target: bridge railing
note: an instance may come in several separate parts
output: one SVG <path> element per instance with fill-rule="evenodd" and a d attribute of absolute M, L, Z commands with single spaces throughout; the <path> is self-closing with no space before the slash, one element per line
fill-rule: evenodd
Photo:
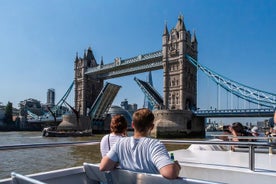
<path fill-rule="evenodd" d="M 254 114 L 268 116 L 273 116 L 275 109 L 273 108 L 267 108 L 263 109 L 215 109 L 199 110 L 193 111 L 194 114 L 198 116 L 209 116 L 217 114 L 218 115 L 231 115 L 229 114 L 236 115 L 252 115 Z"/>

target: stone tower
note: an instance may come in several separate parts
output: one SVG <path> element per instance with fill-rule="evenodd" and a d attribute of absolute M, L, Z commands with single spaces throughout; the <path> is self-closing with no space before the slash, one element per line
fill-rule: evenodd
<path fill-rule="evenodd" d="M 153 111 L 155 117 L 154 128 L 152 131 L 152 136 L 160 138 L 165 138 L 200 137 L 205 137 L 204 124 L 204 118 L 194 117 L 192 110 L 196 109 L 197 99 L 197 69 L 194 65 L 190 63 L 186 57 L 188 55 L 197 60 L 197 53 L 198 55 L 197 47 L 198 43 L 195 34 L 191 35 L 191 33 L 186 30 L 182 15 L 179 15 L 176 26 L 169 32 L 166 23 L 165 26 L 162 38 L 162 47 L 163 77 L 164 89 L 163 87 L 164 101 L 164 109 Z"/>
<path fill-rule="evenodd" d="M 85 74 L 88 68 L 95 67 L 99 66 L 98 65 L 92 51 L 91 47 L 89 47 L 87 51 L 84 52 L 84 54 L 83 58 L 78 57 L 78 55 L 76 55 L 75 62 L 74 71 L 75 69 L 75 80 L 74 78 L 75 86 L 75 109 L 79 111 L 80 115 L 86 116 L 89 110 L 93 104 L 101 90 L 103 86 L 103 80 L 99 79 L 95 79 L 90 76 L 86 75 Z"/>
<path fill-rule="evenodd" d="M 192 39 L 190 32 L 186 30 L 185 25 L 183 20 L 183 16 L 179 16 L 176 27 L 172 29 L 169 34 L 166 24 L 165 27 L 162 39 L 163 64 L 164 96 L 164 105 L 166 109 L 190 110 L 196 108 L 197 82 L 197 68 L 186 59 L 185 55 L 187 54 L 197 60 L 197 42 L 195 34 L 193 34 Z"/>

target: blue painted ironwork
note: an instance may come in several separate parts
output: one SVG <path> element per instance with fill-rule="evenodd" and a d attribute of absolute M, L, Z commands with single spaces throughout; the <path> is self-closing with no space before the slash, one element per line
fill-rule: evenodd
<path fill-rule="evenodd" d="M 154 108 L 162 108 L 163 106 L 163 98 L 154 88 L 149 82 L 147 82 L 140 80 L 139 79 L 135 77 L 134 79 L 137 83 L 138 85 L 147 97 L 149 100 L 149 101 Z"/>
<path fill-rule="evenodd" d="M 73 81 L 67 90 L 64 95 L 53 108 L 50 109 L 55 113 L 58 109 L 59 108 L 61 107 L 66 100 L 70 93 L 74 85 L 74 81 Z"/>
<path fill-rule="evenodd" d="M 65 93 L 63 97 L 59 100 L 57 104 L 51 108 L 51 111 L 56 114 L 56 113 L 60 108 L 66 100 L 72 90 L 73 86 L 74 86 L 74 82 L 73 81 Z M 49 116 L 50 117 L 52 116 L 50 112 L 44 113 L 43 115 L 39 116 L 33 113 L 29 110 L 27 108 L 27 111 L 28 115 L 34 118 L 34 120 L 38 120 L 41 121 L 45 119 L 45 120 L 49 120 Z M 29 119 L 28 121 L 30 121 Z"/>
<path fill-rule="evenodd" d="M 217 109 L 211 110 L 198 110 L 193 112 L 196 116 L 207 117 L 272 117 L 274 113 L 274 109 L 270 109 L 266 108 L 264 109 L 233 109 L 215 110 Z"/>
<path fill-rule="evenodd" d="M 248 111 L 249 116 L 266 116 L 266 114 L 272 115 L 271 113 L 276 106 L 276 94 L 267 92 L 250 87 L 229 79 L 213 71 L 202 65 L 197 61 L 187 54 L 186 57 L 188 60 L 216 83 L 227 91 L 238 97 L 247 101 L 270 109 L 269 112 L 264 111 L 261 109 L 252 109 L 251 112 L 244 109 L 244 112 L 247 113 Z M 107 79 L 112 78 L 150 71 L 161 69 L 163 68 L 162 59 L 162 51 L 156 51 L 148 54 L 140 55 L 127 59 L 116 58 L 114 62 L 110 64 L 102 65 L 88 69 L 85 74 L 95 76 L 95 78 Z M 221 112 L 213 110 L 213 114 L 211 109 L 210 113 L 214 116 L 218 115 L 225 116 L 224 112 L 228 111 L 230 116 L 237 116 L 243 112 L 234 110 L 221 110 Z M 152 97 L 149 97 L 153 95 L 141 84 L 144 82 L 138 82 L 136 81 L 142 90 L 149 98 L 152 104 L 160 104 L 161 99 L 158 101 Z M 200 116 L 203 114 L 203 111 L 195 111 L 196 114 Z"/>
<path fill-rule="evenodd" d="M 210 78 L 216 83 L 227 91 L 228 91 L 240 98 L 241 98 L 249 102 L 262 106 L 270 108 L 275 108 L 276 106 L 276 94 L 256 89 L 257 88 L 250 87 L 237 82 L 229 79 L 228 78 L 218 74 L 215 72 L 202 65 L 197 61 L 187 54 L 186 57 L 188 60 L 202 71 Z"/>

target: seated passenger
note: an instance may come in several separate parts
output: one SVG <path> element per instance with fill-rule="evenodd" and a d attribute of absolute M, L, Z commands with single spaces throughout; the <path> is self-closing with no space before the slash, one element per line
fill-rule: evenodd
<path fill-rule="evenodd" d="M 132 137 L 128 137 L 118 140 L 108 153 L 102 159 L 100 165 L 100 171 L 108 171 L 114 169 L 118 163 L 121 168 L 133 171 L 139 172 L 156 174 L 160 174 L 164 177 L 170 179 L 174 179 L 178 177 L 181 167 L 177 161 L 172 161 L 165 146 L 159 140 L 155 139 L 149 137 L 152 130 L 154 126 L 154 114 L 148 109 L 144 108 L 136 111 L 133 115 L 132 121 L 132 125 L 134 129 L 134 134 Z"/>
<path fill-rule="evenodd" d="M 260 132 L 258 127 L 256 126 L 254 126 L 251 130 L 251 134 L 255 137 L 257 138 L 254 140 L 259 141 L 264 141 L 266 140 L 261 138 L 261 137 L 265 137 L 264 133 Z M 258 138 L 259 136 L 259 140 Z"/>
<path fill-rule="evenodd" d="M 101 140 L 100 145 L 100 150 L 103 158 L 107 153 L 116 142 L 121 138 L 126 136 L 127 128 L 127 122 L 124 116 L 122 115 L 117 114 L 112 117 L 110 125 L 110 134 L 104 136 Z"/>
<path fill-rule="evenodd" d="M 227 145 L 208 144 L 207 144 L 191 144 L 188 148 L 188 150 L 193 151 L 201 150 L 202 151 L 229 151 L 230 149 L 231 148 Z M 229 131 L 229 126 L 223 126 L 223 133 L 217 136 L 219 138 L 210 139 L 207 141 L 229 141 L 229 137 L 228 136 L 232 134 Z"/>
<path fill-rule="evenodd" d="M 241 138 L 239 137 L 246 136 L 253 136 L 250 132 L 246 131 L 244 127 L 241 123 L 237 122 L 236 122 L 231 125 L 233 126 L 229 126 L 229 130 L 231 133 L 233 137 L 232 136 L 232 141 L 238 142 L 239 141 L 252 141 L 252 139 L 246 138 Z M 230 147 L 234 150 L 235 146 Z M 239 147 L 241 147 L 240 145 Z"/>

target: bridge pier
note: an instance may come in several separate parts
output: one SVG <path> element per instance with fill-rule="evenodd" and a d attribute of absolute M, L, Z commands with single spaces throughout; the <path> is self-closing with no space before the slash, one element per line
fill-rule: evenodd
<path fill-rule="evenodd" d="M 78 120 L 76 116 L 77 115 L 71 114 L 67 114 L 62 116 L 62 122 L 58 125 L 57 130 L 66 131 L 74 131 L 81 130 L 79 131 L 87 130 L 91 129 L 90 120 L 91 119 L 87 116 L 85 116 L 81 115 Z"/>
<path fill-rule="evenodd" d="M 151 136 L 158 138 L 204 138 L 205 134 L 204 117 L 195 117 L 190 110 L 154 110 L 153 112 L 155 116 L 155 119 L 154 124 L 155 124 L 154 128 L 151 133 Z"/>

